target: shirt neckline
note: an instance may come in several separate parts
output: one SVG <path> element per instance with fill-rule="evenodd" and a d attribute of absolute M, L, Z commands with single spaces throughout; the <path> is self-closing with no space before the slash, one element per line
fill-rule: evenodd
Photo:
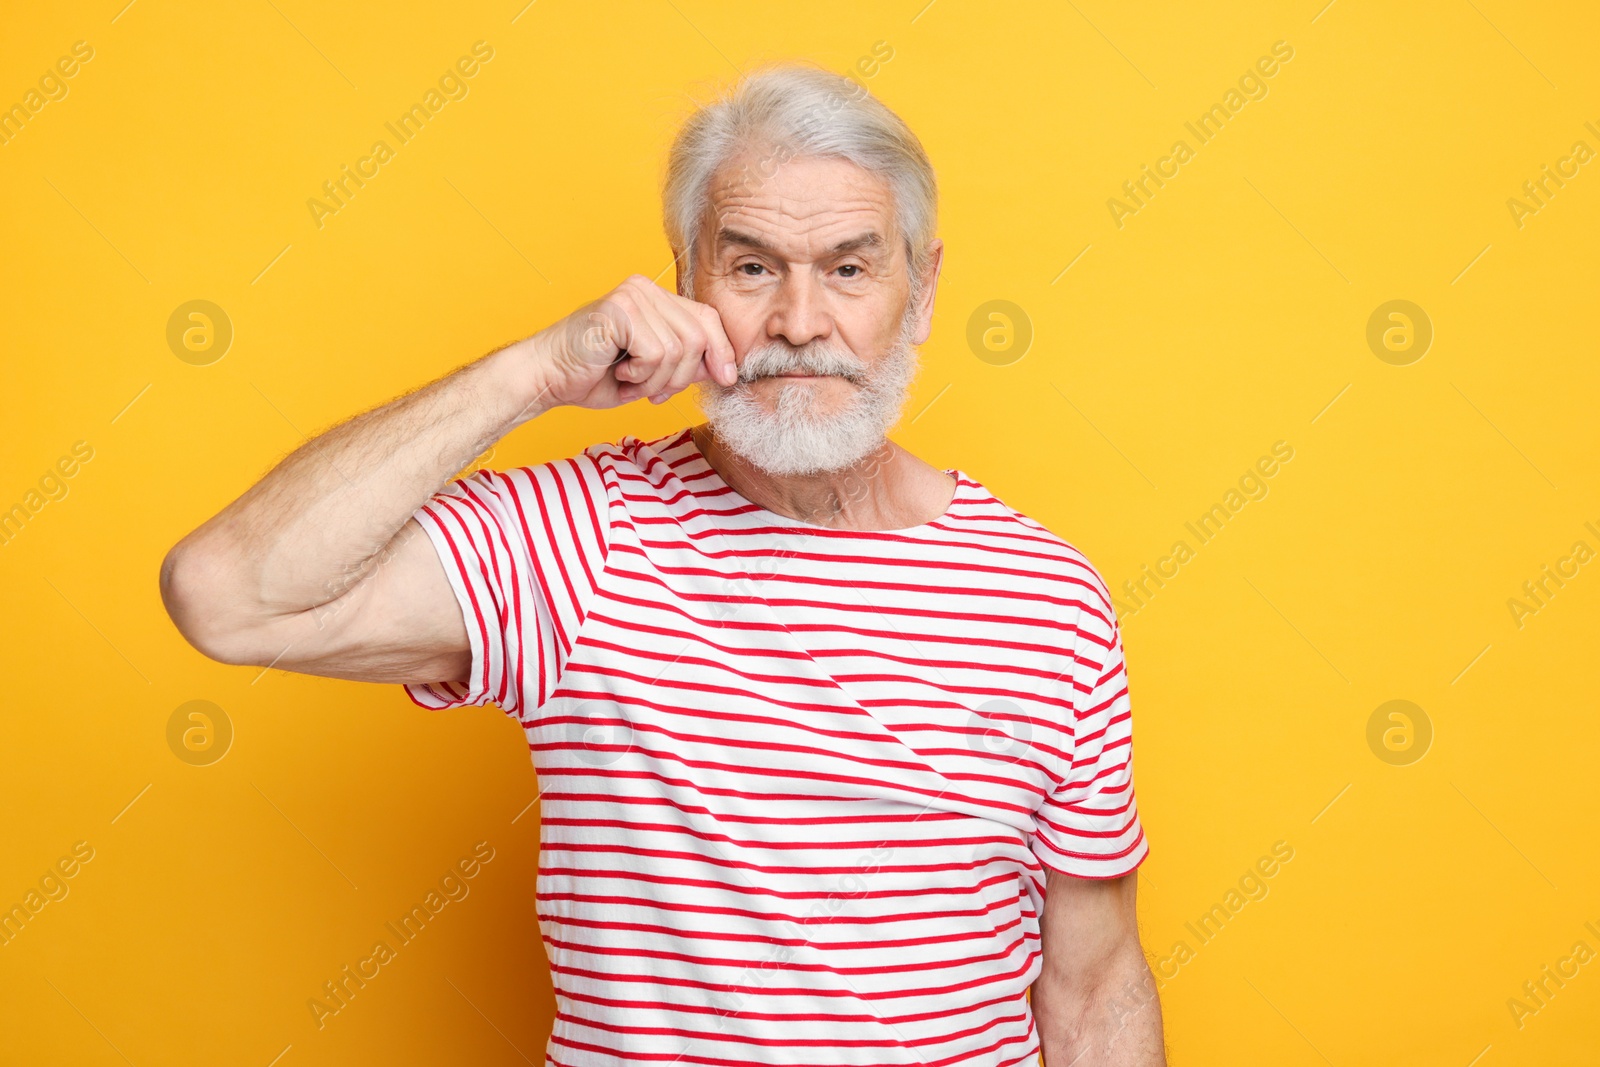
<path fill-rule="evenodd" d="M 956 505 L 963 500 L 970 482 L 964 472 L 958 468 L 942 468 L 941 472 L 955 479 L 956 485 L 950 502 L 939 515 L 923 523 L 907 527 L 877 530 L 829 527 L 776 513 L 746 498 L 724 480 L 698 446 L 690 426 L 679 433 L 680 443 L 704 474 L 709 484 L 749 514 L 754 514 L 771 523 L 802 529 L 844 534 L 866 535 L 879 534 L 911 534 L 937 526 L 952 518 Z"/>

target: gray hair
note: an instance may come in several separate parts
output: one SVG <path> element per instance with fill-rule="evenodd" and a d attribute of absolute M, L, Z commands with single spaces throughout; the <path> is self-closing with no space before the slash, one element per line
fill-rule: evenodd
<path fill-rule="evenodd" d="M 821 68 L 788 63 L 748 73 L 724 96 L 697 109 L 684 123 L 670 148 L 663 193 L 664 228 L 679 265 L 680 296 L 694 295 L 695 242 L 710 213 L 712 176 L 741 150 L 761 150 L 760 162 L 734 178 L 745 190 L 755 190 L 789 160 L 809 157 L 844 158 L 889 183 L 893 199 L 896 225 L 904 241 L 913 304 L 920 298 L 937 220 L 937 188 L 934 172 L 921 143 L 906 123 L 855 80 Z"/>

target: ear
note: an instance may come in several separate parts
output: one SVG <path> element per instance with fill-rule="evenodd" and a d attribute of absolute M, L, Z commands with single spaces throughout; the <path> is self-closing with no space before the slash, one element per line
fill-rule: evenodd
<path fill-rule="evenodd" d="M 683 289 L 683 255 L 681 249 L 672 249 L 674 260 L 674 293 L 681 296 L 689 296 L 692 300 L 692 294 L 684 294 Z"/>
<path fill-rule="evenodd" d="M 943 244 L 941 239 L 935 238 L 929 245 L 929 254 L 927 267 L 923 275 L 924 288 L 916 313 L 917 325 L 912 344 L 919 345 L 925 343 L 931 334 L 932 316 L 938 281 L 942 265 Z"/>

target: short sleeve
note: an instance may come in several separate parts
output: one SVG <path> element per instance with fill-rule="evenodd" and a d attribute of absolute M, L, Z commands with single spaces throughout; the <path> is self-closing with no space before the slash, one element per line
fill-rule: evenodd
<path fill-rule="evenodd" d="M 523 721 L 545 701 L 555 684 L 598 587 L 609 544 L 609 501 L 606 481 L 593 448 L 577 456 L 537 466 L 498 471 L 482 469 L 452 481 L 413 514 L 435 548 L 463 616 L 471 650 L 470 676 L 463 682 L 409 683 L 403 687 L 414 704 L 436 710 L 493 703 Z"/>
<path fill-rule="evenodd" d="M 1108 603 L 1106 612 L 1109 623 L 1098 644 L 1087 637 L 1079 658 L 1086 668 L 1074 714 L 1072 756 L 1059 784 L 1036 814 L 1036 832 L 1030 843 L 1041 864 L 1066 874 L 1088 878 L 1115 878 L 1134 870 L 1148 856 L 1148 845 L 1139 820 L 1133 785 L 1131 716 L 1126 667 L 1120 629 Z"/>

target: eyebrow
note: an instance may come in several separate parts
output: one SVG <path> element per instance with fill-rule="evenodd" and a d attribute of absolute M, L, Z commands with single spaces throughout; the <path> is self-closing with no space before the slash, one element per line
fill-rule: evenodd
<path fill-rule="evenodd" d="M 724 226 L 718 229 L 716 237 L 719 245 L 740 245 L 775 255 L 779 254 L 777 249 L 760 237 Z M 835 255 L 866 248 L 881 249 L 885 243 L 883 236 L 875 231 L 868 231 L 854 237 L 838 242 L 826 250 L 826 255 Z"/>

